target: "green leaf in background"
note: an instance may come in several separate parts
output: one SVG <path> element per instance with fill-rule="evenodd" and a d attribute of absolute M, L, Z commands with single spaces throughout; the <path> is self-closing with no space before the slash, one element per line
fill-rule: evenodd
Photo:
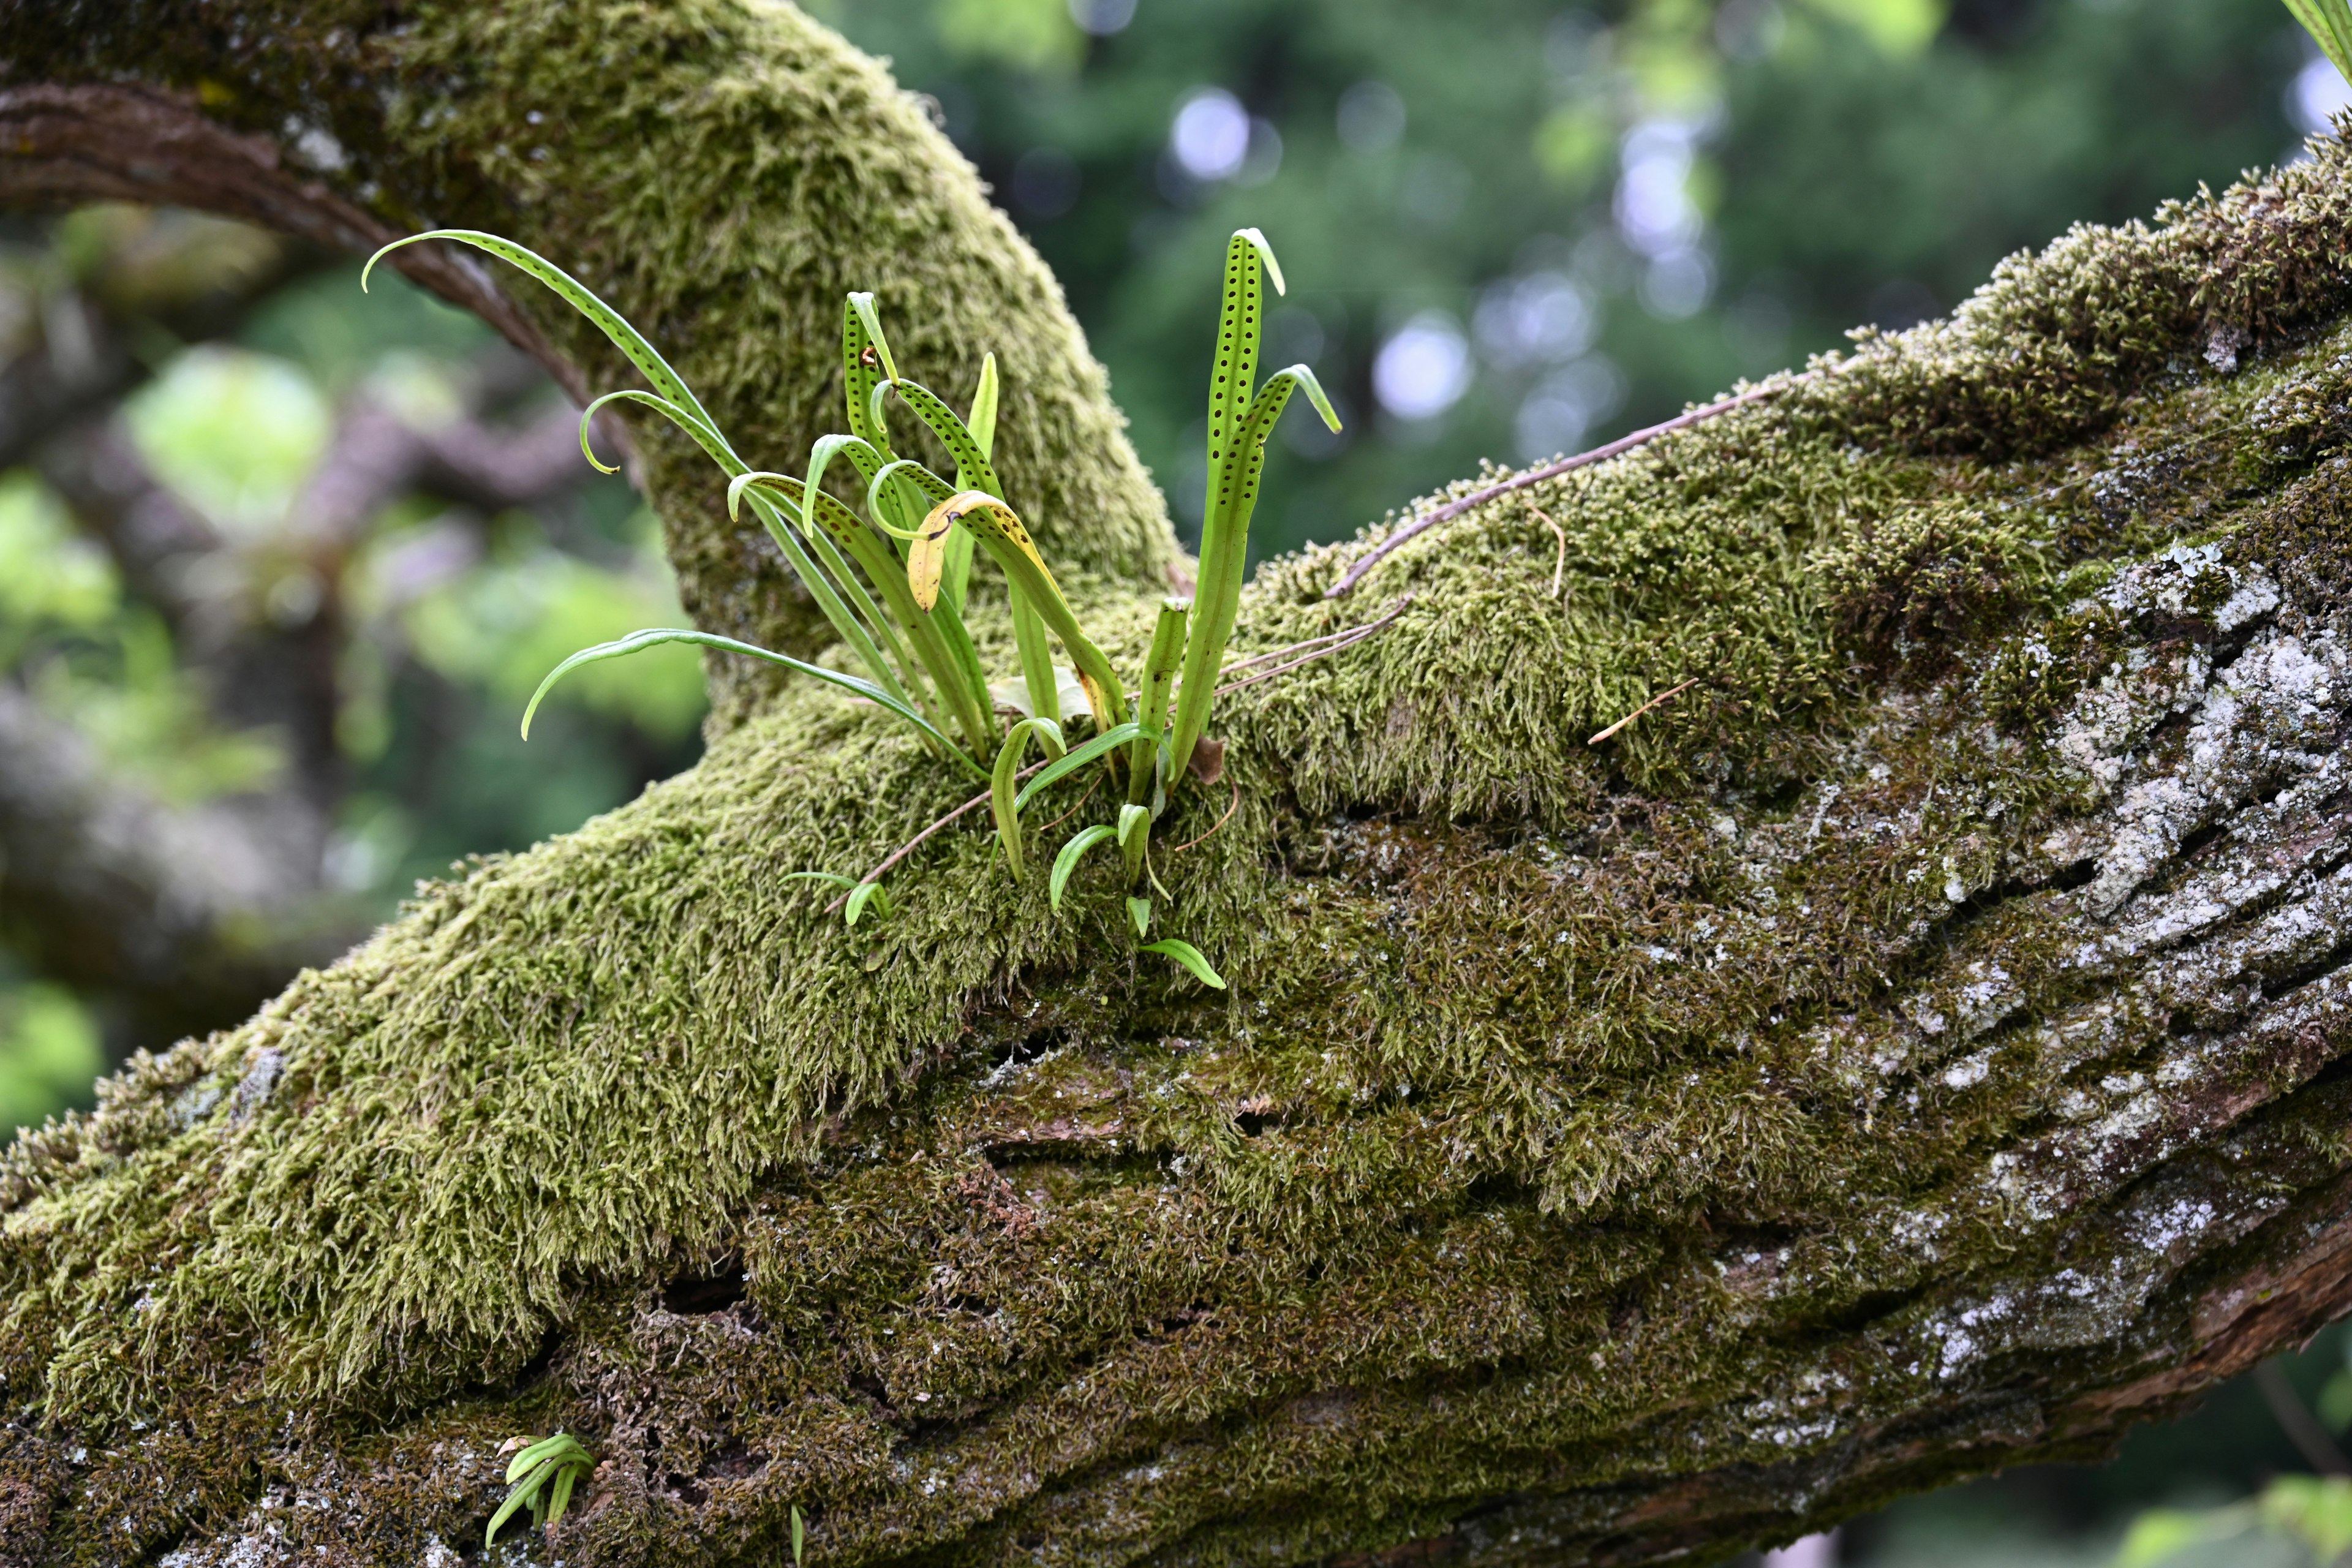
<path fill-rule="evenodd" d="M 2257 1500 L 2256 1512 L 2266 1529 L 2299 1541 L 2324 1564 L 2336 1564 L 2352 1547 L 2352 1478 L 2289 1474 L 2274 1479 Z"/>
<path fill-rule="evenodd" d="M 89 1012 L 67 991 L 55 985 L 37 984 L 12 986 L 0 982 L 0 1144 L 5 1144 L 17 1128 L 39 1125 L 46 1118 L 90 1102 L 90 1084 L 105 1066 L 98 1026 Z"/>
<path fill-rule="evenodd" d="M 288 509 L 326 450 L 333 425 L 332 410 L 320 387 L 298 366 L 284 360 L 236 348 L 205 346 L 179 356 L 162 374 L 124 402 L 124 415 L 138 452 L 160 482 L 233 537 L 246 541 L 272 535 L 285 523 Z"/>
<path fill-rule="evenodd" d="M 87 630 L 101 626 L 114 616 L 120 605 L 120 584 L 115 570 L 100 546 L 79 534 L 68 513 L 52 490 L 27 469 L 0 476 L 0 662 L 10 661 L 25 639 L 44 629 Z"/>
<path fill-rule="evenodd" d="M 674 581 L 655 543 L 649 514 L 641 514 L 630 558 L 610 567 L 554 548 L 528 534 L 507 551 L 401 609 L 399 618 L 419 659 L 449 679 L 488 687 L 503 702 L 526 700 L 544 672 L 582 647 L 615 640 L 644 626 L 682 623 Z M 677 738 L 691 732 L 706 710 L 700 657 L 692 647 L 672 645 L 583 670 L 561 689 L 564 701 L 630 721 L 656 737 Z"/>

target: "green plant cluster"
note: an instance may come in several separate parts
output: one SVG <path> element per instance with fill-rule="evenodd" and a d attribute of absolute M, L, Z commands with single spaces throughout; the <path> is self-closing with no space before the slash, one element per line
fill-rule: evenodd
<path fill-rule="evenodd" d="M 851 293 L 844 309 L 841 362 L 848 432 L 824 435 L 813 445 L 804 478 L 749 466 L 684 380 L 632 324 L 574 278 L 527 248 L 490 234 L 434 229 L 383 247 L 370 261 L 418 240 L 454 239 L 506 259 L 548 286 L 596 326 L 653 384 L 596 397 L 581 416 L 582 452 L 604 472 L 589 437 L 594 415 L 616 402 L 651 408 L 687 432 L 727 474 L 730 518 L 747 502 L 865 675 L 859 676 L 702 630 L 652 627 L 575 652 L 545 676 L 525 709 L 521 734 L 550 689 L 573 669 L 666 644 L 688 644 L 763 659 L 850 691 L 900 719 L 937 755 L 987 784 L 1000 845 L 1016 880 L 1027 867 L 1022 810 L 1046 787 L 1097 763 L 1126 784 L 1116 824 L 1080 827 L 1055 858 L 1050 887 L 1057 909 L 1076 862 L 1094 845 L 1114 838 L 1126 855 L 1129 910 L 1139 942 L 1151 926 L 1150 834 L 1201 743 L 1238 611 L 1266 444 L 1293 393 L 1302 389 L 1332 430 L 1340 423 L 1309 367 L 1295 364 L 1257 382 L 1265 279 L 1285 288 L 1273 250 L 1257 229 L 1237 230 L 1228 247 L 1208 418 L 1208 466 L 1213 479 L 1201 559 L 1201 601 L 1164 600 L 1136 690 L 1132 694 L 1078 619 L 1004 492 L 991 459 L 1001 389 L 993 354 L 986 355 L 967 417 L 898 370 L 872 294 Z M 991 684 L 964 617 L 976 549 L 1003 572 L 1020 668 L 1017 689 Z M 916 458 L 898 456 L 887 410 L 895 399 L 953 459 L 953 483 Z M 844 889 L 846 923 L 889 910 L 874 878 L 795 872 Z M 1219 989 L 1225 983 L 1191 942 L 1169 937 L 1143 944 Z M 1096 732 L 1080 744 L 1066 737 L 1063 689 L 1075 683 Z M 845 503 L 824 488 L 834 464 L 845 459 L 863 484 L 862 504 Z M 1000 702 L 1017 714 L 1008 731 L 998 721 Z M 1052 659 L 1056 638 L 1076 672 Z M 1024 771 L 1033 741 L 1045 761 Z"/>

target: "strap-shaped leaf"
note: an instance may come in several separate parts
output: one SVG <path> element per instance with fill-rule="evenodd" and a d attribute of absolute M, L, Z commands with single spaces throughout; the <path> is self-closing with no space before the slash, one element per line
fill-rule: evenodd
<path fill-rule="evenodd" d="M 919 711 L 873 681 L 799 660 L 793 658 L 713 634 L 680 628 L 649 628 L 573 653 L 551 670 L 530 698 L 521 726 L 526 740 L 531 717 L 549 690 L 565 675 L 584 665 L 623 657 L 648 647 L 676 642 L 716 648 L 771 661 L 832 684 L 871 700 L 954 752 L 954 747 Z M 975 776 L 986 776 L 958 751 L 954 753 Z"/>
<path fill-rule="evenodd" d="M 1130 895 L 1127 900 L 1127 907 L 1139 941 L 1148 934 L 1151 917 L 1151 903 L 1149 898 L 1139 895 Z"/>
<path fill-rule="evenodd" d="M 1020 805 L 1024 796 L 1015 796 L 1014 784 L 1030 738 L 1034 736 L 1051 758 L 1066 752 L 1059 725 L 1049 720 L 1031 718 L 1013 724 L 998 753 L 992 776 L 991 810 L 1013 876 L 1017 882 L 1025 876 L 1025 853 L 1020 825 Z"/>
<path fill-rule="evenodd" d="M 1174 960 L 1203 984 L 1221 990 L 1226 988 L 1226 984 L 1198 949 L 1180 939 L 1168 938 L 1142 945 L 1139 951 L 1160 953 Z"/>
<path fill-rule="evenodd" d="M 889 384 L 923 424 L 938 437 L 962 473 L 971 479 L 961 488 L 980 489 L 995 496 L 1003 491 L 987 454 L 961 418 L 943 401 L 927 388 L 911 381 L 898 380 Z"/>
<path fill-rule="evenodd" d="M 854 928 L 870 903 L 877 919 L 887 919 L 892 912 L 891 901 L 884 886 L 877 881 L 862 881 L 835 873 L 810 871 L 785 873 L 780 880 L 813 880 L 843 889 L 850 894 L 845 908 L 845 925 Z"/>
<path fill-rule="evenodd" d="M 607 465 L 595 456 L 589 437 L 593 417 L 604 407 L 615 402 L 628 402 L 656 409 L 690 435 L 720 467 L 730 475 L 743 471 L 746 467 L 719 432 L 699 415 L 668 398 L 640 389 L 624 389 L 599 395 L 582 413 L 579 426 L 581 448 L 590 464 L 603 473 L 618 473 L 618 465 Z"/>
<path fill-rule="evenodd" d="M 1121 805 L 1117 828 L 1118 838 L 1122 847 L 1128 847 L 1137 833 L 1148 834 L 1150 814 L 1148 806 L 1139 804 L 1129 804 Z"/>
<path fill-rule="evenodd" d="M 790 1538 L 793 1562 L 796 1566 L 802 1563 L 804 1541 L 804 1527 L 801 1510 L 796 1503 L 789 1509 Z"/>
<path fill-rule="evenodd" d="M 1158 777 L 1154 763 L 1160 749 L 1168 717 L 1170 695 L 1177 670 L 1184 655 L 1192 600 L 1172 598 L 1161 602 L 1147 653 L 1136 718 L 1142 733 L 1130 751 L 1129 800 L 1139 804 L 1150 795 Z"/>
<path fill-rule="evenodd" d="M 583 1471 L 577 1463 L 562 1465 L 548 1499 L 545 1521 L 549 1526 L 560 1521 L 567 1509 L 576 1482 Z"/>
<path fill-rule="evenodd" d="M 1034 775 L 1017 795 L 1015 807 L 1024 808 L 1039 791 L 1067 774 L 1105 755 L 1134 738 L 1137 726 L 1129 722 L 1116 726 L 1070 751 Z"/>
<path fill-rule="evenodd" d="M 1087 690 L 1097 724 L 1107 728 L 1123 723 L 1127 716 L 1123 689 L 1104 655 L 1083 631 L 1016 515 L 998 497 L 976 491 L 965 491 L 940 502 L 933 512 L 970 528 L 1014 586 L 1023 592 L 1068 651 Z"/>
<path fill-rule="evenodd" d="M 897 459 L 882 468 L 870 479 L 867 490 L 867 512 L 886 532 L 910 542 L 923 531 L 923 526 L 908 527 L 887 521 L 886 502 L 893 485 L 910 486 L 922 496 L 927 511 L 957 494 L 953 488 L 917 459 Z"/>
<path fill-rule="evenodd" d="M 1082 829 L 1065 845 L 1055 858 L 1049 879 L 1049 900 L 1053 909 L 1057 912 L 1066 888 L 1079 861 L 1089 849 L 1114 837 L 1116 830 L 1106 825 L 1097 824 Z"/>
<path fill-rule="evenodd" d="M 887 894 L 879 883 L 868 882 L 859 884 L 852 889 L 845 907 L 845 924 L 854 930 L 871 902 L 877 918 L 887 918 L 890 909 Z"/>
<path fill-rule="evenodd" d="M 843 352 L 846 416 L 851 430 L 875 446 L 887 458 L 890 455 L 887 429 L 876 426 L 869 416 L 869 400 L 876 385 L 887 378 L 883 368 L 887 342 L 877 343 L 866 325 L 866 317 L 874 314 L 871 295 L 863 296 L 866 308 L 861 313 L 858 294 L 846 297 L 844 309 Z"/>
<path fill-rule="evenodd" d="M 511 1489 L 491 1518 L 485 1532 L 485 1551 L 490 1548 L 500 1527 L 521 1508 L 533 1503 L 546 1478 L 546 1470 L 542 1468 Z"/>
<path fill-rule="evenodd" d="M 1331 428 L 1339 428 L 1337 415 L 1310 369 L 1300 363 L 1276 373 L 1255 397 L 1223 467 L 1213 469 L 1195 602 L 1171 740 L 1171 778 L 1181 778 L 1208 717 L 1216 683 L 1214 678 L 1235 620 L 1246 567 L 1249 528 L 1263 468 L 1265 443 L 1294 391 L 1304 390 Z"/>
<path fill-rule="evenodd" d="M 1045 620 L 1017 585 L 1007 584 L 1023 683 L 1032 712 L 1059 721 L 1063 718 L 1060 697 L 1060 679 L 1053 661 Z M 943 594 L 960 605 L 962 595 L 950 592 L 957 546 L 963 546 L 967 568 L 974 537 L 969 531 L 956 530 L 950 534 L 947 563 L 943 573 Z"/>
<path fill-rule="evenodd" d="M 2342 0 L 2285 0 L 2289 9 L 2339 72 L 2352 79 L 2352 8 Z"/>
<path fill-rule="evenodd" d="M 992 460 L 1000 393 L 1000 380 L 994 353 L 985 354 L 967 425 L 979 449 Z M 966 603 L 970 572 L 975 543 L 970 533 L 957 532 L 949 536 L 942 574 L 942 594 L 961 611 Z M 1017 640 L 1023 636 L 1024 620 L 1042 636 L 1042 624 L 1016 600 L 1013 609 Z M 959 473 L 957 489 L 971 489 L 979 483 L 976 479 Z"/>
<path fill-rule="evenodd" d="M 834 461 L 841 456 L 847 455 L 865 483 L 870 484 L 876 475 L 892 460 L 862 436 L 835 433 L 824 436 L 813 444 L 806 469 L 806 484 L 813 489 L 821 489 Z"/>
<path fill-rule="evenodd" d="M 858 656 L 878 685 L 903 701 L 913 701 L 874 641 L 875 633 L 892 645 L 894 654 L 913 679 L 913 664 L 890 631 L 889 625 L 835 552 L 832 552 L 839 584 L 808 555 L 782 509 L 782 496 L 794 481 L 778 475 L 779 483 L 748 488 L 746 493 L 754 511 L 800 581 L 806 587 L 835 630 Z M 845 595 L 861 608 L 853 610 Z"/>
<path fill-rule="evenodd" d="M 876 353 L 881 375 L 887 381 L 897 381 L 898 377 L 895 361 L 879 321 L 874 296 L 870 291 L 852 292 L 848 297 L 849 305 Z"/>
<path fill-rule="evenodd" d="M 398 239 L 379 248 L 364 265 L 361 283 L 364 292 L 373 266 L 388 253 L 425 240 L 443 239 L 461 243 L 504 259 L 539 279 L 599 328 L 622 353 L 649 380 L 657 393 L 692 414 L 715 431 L 717 425 L 682 378 L 624 316 L 566 271 L 519 244 L 482 231 L 452 228 L 432 230 Z"/>
<path fill-rule="evenodd" d="M 1277 294 L 1283 292 L 1281 275 L 1271 248 L 1259 230 L 1245 227 L 1232 235 L 1225 261 L 1217 342 L 1212 374 L 1207 424 L 1207 471 L 1213 477 L 1238 433 L 1255 385 L 1255 370 L 1263 323 L 1261 266 L 1274 280 Z"/>
<path fill-rule="evenodd" d="M 1001 389 L 996 356 L 991 352 L 985 353 L 971 405 L 971 412 L 966 423 L 972 438 L 983 455 L 992 458 Z"/>
<path fill-rule="evenodd" d="M 984 677 L 959 617 L 943 605 L 937 614 L 926 614 L 914 601 L 904 567 L 877 533 L 864 524 L 839 501 L 822 491 L 805 491 L 803 495 L 821 528 L 846 547 L 875 584 L 907 633 L 947 707 L 979 757 L 989 755 L 993 745 L 992 709 Z"/>

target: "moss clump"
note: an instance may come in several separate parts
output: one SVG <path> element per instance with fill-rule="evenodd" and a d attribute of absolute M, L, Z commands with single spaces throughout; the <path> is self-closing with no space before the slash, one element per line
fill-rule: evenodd
<path fill-rule="evenodd" d="M 898 918 L 849 934 L 783 872 L 866 868 L 962 792 L 882 718 L 805 690 L 751 706 L 696 771 L 573 835 L 425 890 L 400 922 L 239 1029 L 133 1065 L 85 1116 L 23 1139 L 0 1162 L 1 1500 L 58 1562 L 226 1561 L 239 1539 L 347 1562 L 437 1561 L 495 1506 L 498 1439 L 564 1425 L 606 1461 L 544 1551 L 572 1563 L 771 1561 L 794 1504 L 829 1562 L 1260 1562 L 1500 1531 L 1633 1554 L 1738 1542 L 1979 1461 L 1956 1438 L 1850 1461 L 1847 1436 L 1910 1420 L 1984 1433 L 1977 1457 L 2085 1447 L 2063 1401 L 2120 1381 L 2186 1319 L 2189 1275 L 2342 1163 L 2340 1089 L 2306 1089 L 2343 1029 L 2261 1009 L 2315 959 L 2250 898 L 2220 981 L 2140 975 L 2107 885 L 2201 909 L 2198 867 L 2167 858 L 2228 811 L 2307 860 L 2322 797 L 2262 780 L 2314 776 L 2328 707 L 2290 679 L 2337 612 L 2345 346 L 2333 337 L 2347 150 L 2263 182 L 2013 262 L 1951 323 L 1887 339 L 1639 456 L 1493 503 L 1400 553 L 1349 601 L 1320 597 L 1356 544 L 1274 563 L 1244 601 L 1244 652 L 1413 606 L 1377 639 L 1246 693 L 1227 710 L 1234 816 L 1161 867 L 1177 897 L 1163 918 L 1235 982 L 1223 997 L 1131 956 L 1105 872 L 1081 872 L 1075 915 L 992 871 L 983 834 L 942 835 L 900 876 Z M 1062 321 L 929 132 L 867 153 L 911 114 L 874 73 L 788 13 L 691 5 L 613 11 L 626 68 L 589 59 L 545 6 L 383 35 L 395 152 L 443 134 L 531 217 L 517 233 L 614 289 L 740 425 L 790 434 L 824 389 L 764 379 L 780 331 L 882 260 L 939 281 L 892 308 L 986 347 L 945 301 Z M 1095 464 L 1032 500 L 1106 648 L 1132 667 L 1168 543 L 1066 330 L 1008 382 L 1009 474 L 1087 448 Z M 716 629 L 774 636 L 770 580 L 683 518 L 677 470 L 655 462 Z M 2258 658 L 2210 757 L 2182 727 L 2226 658 Z M 2111 818 L 2133 769 L 2190 779 L 2199 816 Z M 542 177 L 523 129 L 537 102 L 579 106 L 573 149 Z M 1601 749 L 1586 738 L 1685 676 L 1700 683 Z M 2163 1226 L 2178 1202 L 2238 1215 L 2200 1241 Z M 1767 1477 L 1672 1510 L 1671 1477 Z M 1186 800 L 1166 842 L 1207 833 L 1226 800 Z M 2065 1300 L 2019 1306 L 2063 1265 L 2093 1283 Z M 1534 504 L 1570 531 L 1565 593 L 1549 595 L 1554 543 Z M 715 238 L 690 223 L 742 190 L 747 217 Z M 2221 326 L 2253 367 L 2226 374 L 2206 357 Z"/>

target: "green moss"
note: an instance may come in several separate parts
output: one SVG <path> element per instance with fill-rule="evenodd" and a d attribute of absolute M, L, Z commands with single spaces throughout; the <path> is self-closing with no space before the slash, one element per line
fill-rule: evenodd
<path fill-rule="evenodd" d="M 121 1561 L 265 1519 L 331 1560 L 410 1562 L 477 1529 L 495 1502 L 498 1438 L 565 1424 L 608 1462 L 545 1551 L 570 1563 L 773 1561 L 789 1505 L 806 1510 L 825 1563 L 1255 1562 L 1367 1549 L 1506 1518 L 1528 1530 L 1684 1530 L 1710 1551 L 1978 1462 L 1949 1442 L 1919 1460 L 1627 1524 L 1610 1502 L 1674 1476 L 1822 1464 L 1842 1433 L 1928 1409 L 1986 1424 L 1990 1457 L 2096 1440 L 2033 1427 L 1937 1405 L 1964 1301 L 2101 1245 L 2158 1282 L 2072 1307 L 2078 1381 L 2123 1375 L 2125 1326 L 2179 1269 L 2126 1248 L 2147 1149 L 2084 1174 L 2045 1152 L 2073 1102 L 2166 1050 L 2174 1004 L 2085 959 L 2077 835 L 2100 796 L 2059 731 L 2085 692 L 2146 692 L 2210 658 L 2232 574 L 2271 563 L 2299 605 L 2341 602 L 2343 348 L 2333 337 L 2347 151 L 2123 231 L 2084 230 L 2004 269 L 1950 324 L 1875 340 L 1763 401 L 1614 463 L 1514 494 L 1410 545 L 1345 601 L 1320 596 L 1362 542 L 1273 563 L 1244 600 L 1243 653 L 1339 628 L 1416 595 L 1389 631 L 1230 703 L 1232 821 L 1160 867 L 1177 896 L 1160 916 L 1234 982 L 1218 995 L 1132 951 L 1107 862 L 1080 872 L 1074 914 L 1004 878 L 982 832 L 943 834 L 897 875 L 898 917 L 850 934 L 787 871 L 863 870 L 962 793 L 882 717 L 804 689 L 738 704 L 702 766 L 575 834 L 426 889 L 399 922 L 236 1031 L 143 1060 L 0 1162 L 0 1382 L 20 1419 L 0 1483 L 41 1499 L 54 1561 Z M 592 47 L 551 6 L 419 14 L 380 39 L 398 169 L 498 192 L 518 236 L 612 289 L 743 430 L 788 454 L 826 405 L 819 364 L 841 288 L 877 275 L 917 373 L 957 387 L 983 347 L 1008 356 L 1005 469 L 1102 643 L 1134 668 L 1169 542 L 1047 280 L 880 74 L 782 10 L 615 6 Z M 666 446 L 650 467 L 706 625 L 788 639 L 793 613 Z M 2326 1163 L 2339 1090 L 2320 1089 L 2242 1128 L 2236 1164 L 2285 1188 Z M 2213 1081 L 2252 1096 L 2302 1084 L 2320 1058 L 2255 1040 L 2214 1048 Z M 2167 596 L 2077 603 L 2180 538 L 2220 544 Z M 1228 804 L 1221 787 L 1185 799 L 1160 842 L 1206 834 Z M 1587 738 L 1685 677 L 1698 683 L 1600 748 Z M 680 1281 L 742 1275 L 742 1303 L 698 1311 Z M 2204 358 L 2218 327 L 2256 363 L 2227 375 Z M 1570 534 L 1559 598 L 1541 507 Z M 1001 616 L 980 614 L 985 658 L 1008 662 Z M 562 117 L 542 163 L 529 113 Z"/>

